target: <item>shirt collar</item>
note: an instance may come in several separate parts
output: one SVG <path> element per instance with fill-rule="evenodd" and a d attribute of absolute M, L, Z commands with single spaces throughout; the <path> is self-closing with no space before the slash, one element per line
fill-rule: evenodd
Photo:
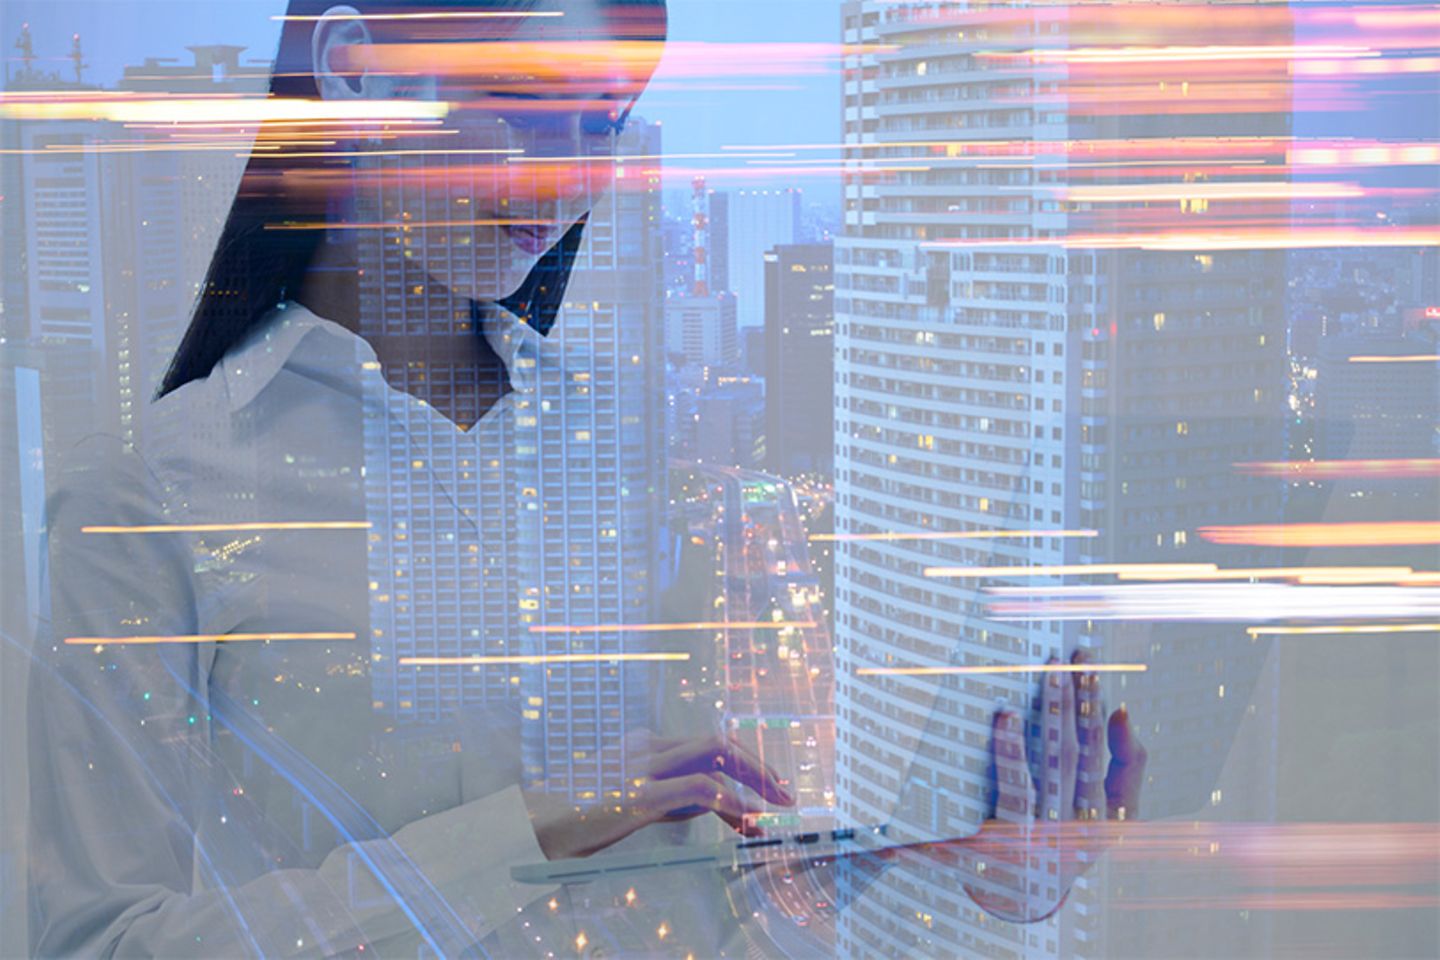
<path fill-rule="evenodd" d="M 227 352 L 220 364 L 232 412 L 239 411 L 251 402 L 289 365 L 312 335 L 332 338 L 350 345 L 353 351 L 355 373 L 367 369 L 379 369 L 373 347 L 358 334 L 332 321 L 320 317 L 299 303 L 291 301 L 279 305 L 269 313 L 238 343 Z M 508 310 L 498 308 L 494 321 L 485 325 L 484 335 L 507 368 L 512 389 L 522 393 L 533 386 L 540 335 Z"/>

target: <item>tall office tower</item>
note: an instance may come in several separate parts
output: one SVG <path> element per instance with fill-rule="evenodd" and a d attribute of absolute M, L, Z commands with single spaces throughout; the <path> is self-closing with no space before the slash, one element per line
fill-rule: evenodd
<path fill-rule="evenodd" d="M 834 364 L 833 243 L 780 245 L 765 254 L 765 352 L 767 469 L 784 477 L 806 472 L 830 473 L 833 467 Z"/>
<path fill-rule="evenodd" d="M 730 272 L 730 198 L 727 192 L 713 189 L 708 192 L 709 254 L 710 289 L 720 291 L 732 290 Z"/>
<path fill-rule="evenodd" d="M 796 188 L 768 190 L 743 189 L 730 192 L 726 213 L 728 289 L 735 294 L 737 306 L 737 323 L 741 328 L 764 324 L 764 253 L 776 245 L 796 243 L 800 227 L 800 214 L 803 192 Z"/>
<path fill-rule="evenodd" d="M 540 537 L 539 562 L 526 568 L 519 596 L 522 625 L 540 628 L 654 622 L 661 585 L 651 575 L 664 564 L 666 484 L 661 186 L 658 171 L 646 168 L 642 175 L 623 176 L 592 210 L 552 352 L 540 354 L 533 439 L 539 472 L 538 489 L 517 491 L 524 511 L 541 514 L 539 523 L 526 528 Z M 627 730 L 653 723 L 646 714 L 666 676 L 652 664 L 587 663 L 531 669 L 524 709 L 539 711 L 526 728 L 527 766 L 543 762 L 545 782 L 579 802 L 608 801 L 635 775 L 622 766 L 621 747 Z M 538 653 L 627 652 L 654 638 L 617 632 L 538 633 Z M 660 155 L 662 126 L 631 118 L 625 137 L 638 155 Z"/>
<path fill-rule="evenodd" d="M 384 517 L 371 538 L 372 572 L 382 587 L 371 599 L 379 655 L 372 670 L 375 704 L 401 722 L 425 723 L 458 708 L 511 706 L 519 714 L 526 782 L 585 803 L 608 798 L 626 779 L 617 750 L 652 692 L 652 675 L 613 664 L 579 663 L 480 670 L 449 664 L 420 671 L 398 668 L 400 657 L 624 652 L 626 633 L 566 632 L 567 627 L 648 621 L 656 598 L 649 579 L 663 523 L 662 281 L 659 177 L 630 177 L 601 199 L 588 219 L 561 315 L 533 354 L 522 353 L 516 362 L 535 385 L 514 399 L 514 416 L 486 434 L 480 451 L 459 432 L 425 428 L 426 416 L 397 396 L 393 413 L 406 427 L 366 431 L 371 517 Z M 474 337 L 477 317 L 443 290 L 411 277 L 408 261 L 419 238 L 378 231 L 362 250 L 363 297 L 404 301 L 405 311 L 383 313 L 392 328 L 369 333 L 381 338 L 423 326 L 422 344 L 443 344 L 436 328 Z M 439 219 L 439 211 L 420 211 L 413 179 L 399 176 L 379 180 L 393 185 L 367 195 L 366 217 L 398 222 L 403 212 Z M 469 550 L 468 564 L 442 565 L 467 571 L 460 583 L 440 582 L 429 559 L 437 552 Z M 441 513 L 452 498 L 477 531 L 436 528 L 425 506 L 433 502 Z M 644 154 L 658 153 L 660 128 L 635 117 L 626 129 Z M 436 366 L 417 354 L 407 376 L 436 377 Z M 459 468 L 461 487 L 449 491 L 433 477 Z M 432 616 L 417 621 L 408 603 L 412 596 Z M 397 296 L 420 281 L 423 298 Z M 419 505 L 400 516 L 392 504 Z"/>
<path fill-rule="evenodd" d="M 1023 619 L 995 616 L 986 587 L 1058 587 L 1056 576 L 927 576 L 927 568 L 1047 567 L 1121 561 L 1216 559 L 1199 536 L 1201 525 L 1279 519 L 1277 494 L 1267 482 L 1236 475 L 1233 463 L 1282 457 L 1282 270 L 1268 254 L 1096 252 L 1072 240 L 1173 217 L 1175 205 L 1123 209 L 1066 202 L 1073 144 L 1108 148 L 1149 137 L 1164 154 L 1168 137 L 1277 132 L 1276 107 L 1232 123 L 1212 115 L 1114 117 L 1063 60 L 1027 53 L 1109 43 L 1105 18 L 1037 4 L 976 8 L 937 1 L 898 5 L 864 0 L 843 6 L 844 42 L 862 45 L 844 63 L 845 233 L 836 243 L 835 469 L 838 792 L 842 813 L 858 822 L 892 822 L 901 835 L 967 834 L 988 812 L 991 719 L 997 695 L 1029 707 L 1036 688 L 1020 675 L 945 677 L 856 676 L 861 666 L 965 667 L 1037 664 L 1080 646 L 1129 651 L 1151 668 L 1110 688 L 1142 721 L 1163 794 L 1148 797 L 1158 809 L 1192 809 L 1220 798 L 1211 792 L 1264 651 L 1238 628 L 1153 630 L 1144 622 L 1108 632 L 1045 607 Z M 951 874 L 883 876 L 861 902 L 841 914 L 840 951 L 898 955 L 1085 956 L 1102 950 L 1095 910 L 1104 874 L 1079 880 L 1060 917 L 1026 929 L 992 921 L 970 901 Z M 1021 880 L 1040 896 L 1054 891 L 1054 878 L 1032 861 Z M 1255 553 L 1225 553 L 1224 565 L 1261 565 Z M 1010 533 L 995 539 L 944 539 L 937 533 Z M 1179 206 L 1205 224 L 1202 202 Z"/>

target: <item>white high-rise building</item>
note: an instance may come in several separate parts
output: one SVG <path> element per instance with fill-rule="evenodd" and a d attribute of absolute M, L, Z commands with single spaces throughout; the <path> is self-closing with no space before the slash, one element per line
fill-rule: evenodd
<path fill-rule="evenodd" d="M 981 7 L 945 2 L 892 3 L 863 0 L 843 5 L 844 43 L 862 46 L 844 60 L 845 225 L 835 258 L 837 793 L 842 816 L 858 823 L 890 823 L 897 837 L 968 834 L 990 811 L 991 724 L 997 696 L 1025 706 L 1037 688 L 1025 674 L 935 677 L 858 675 L 858 667 L 1023 666 L 1082 647 L 1134 650 L 1153 665 L 1144 684 L 1112 688 L 1145 723 L 1166 808 L 1208 793 L 1265 652 L 1238 628 L 1102 630 L 1083 620 L 999 619 L 989 612 L 987 586 L 1051 586 L 1076 580 L 1024 575 L 948 579 L 926 574 L 931 567 L 1040 567 L 1136 560 L 1209 559 L 1197 530 L 1204 523 L 1278 517 L 1276 491 L 1234 476 L 1233 462 L 1280 457 L 1283 305 L 1279 265 L 1266 253 L 1105 253 L 1074 247 L 1071 238 L 1116 228 L 1109 212 L 1064 202 L 1071 144 L 1160 136 L 1276 131 L 1274 113 L 1244 118 L 1108 116 L 1066 99 L 1069 82 L 1062 58 L 1003 57 L 1003 53 L 1068 47 L 1075 12 L 1045 5 Z M 1095 910 L 1105 878 L 1096 872 L 1076 882 L 1067 911 L 1031 928 L 996 922 L 971 901 L 952 871 L 887 873 L 838 919 L 840 955 L 1031 957 L 1093 955 L 1103 932 Z M 1056 880 L 1036 861 L 1023 881 L 1042 898 Z M 1012 532 L 996 539 L 942 539 L 934 533 Z M 1229 564 L 1260 564 L 1253 553 L 1225 555 Z M 1207 669 L 1230 683 L 1194 684 Z"/>

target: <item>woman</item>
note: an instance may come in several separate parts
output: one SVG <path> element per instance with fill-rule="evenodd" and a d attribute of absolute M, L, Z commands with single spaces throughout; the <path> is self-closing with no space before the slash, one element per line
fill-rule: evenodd
<path fill-rule="evenodd" d="M 544 667 L 526 661 L 528 589 L 514 571 L 542 571 L 533 484 L 538 371 L 566 368 L 549 335 L 592 204 L 607 188 L 628 111 L 653 69 L 665 19 L 663 4 L 638 0 L 359 1 L 354 7 L 293 0 L 284 26 L 271 93 L 312 105 L 338 134 L 331 149 L 255 152 L 140 451 L 101 436 L 85 442 L 50 503 L 53 639 L 36 659 L 32 685 L 33 946 L 36 953 L 150 955 L 547 953 L 564 946 L 541 921 L 556 891 L 511 884 L 511 864 L 593 853 L 652 823 L 714 814 L 744 833 L 767 804 L 794 803 L 771 769 L 727 739 L 615 738 L 617 780 L 586 793 L 573 782 L 546 790 L 553 770 L 524 758 L 522 714 L 545 683 Z M 1023 836 L 1000 835 L 998 857 L 1029 844 L 1029 806 L 1008 805 L 1025 818 Z M 1029 920 L 1054 908 L 995 901 L 993 908 Z M 1002 751 L 1002 783 L 1019 783 L 1012 756 Z M 975 857 L 958 864 L 986 883 Z M 1071 734 L 1080 714 L 1066 701 Z"/>

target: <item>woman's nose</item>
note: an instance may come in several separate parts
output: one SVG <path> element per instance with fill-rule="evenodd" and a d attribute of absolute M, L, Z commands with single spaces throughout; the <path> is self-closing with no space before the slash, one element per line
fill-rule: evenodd
<path fill-rule="evenodd" d="M 563 113 L 547 117 L 545 122 L 537 127 L 529 154 L 542 162 L 551 199 L 564 204 L 583 198 L 588 191 L 590 166 L 583 149 L 584 141 L 579 114 Z"/>

